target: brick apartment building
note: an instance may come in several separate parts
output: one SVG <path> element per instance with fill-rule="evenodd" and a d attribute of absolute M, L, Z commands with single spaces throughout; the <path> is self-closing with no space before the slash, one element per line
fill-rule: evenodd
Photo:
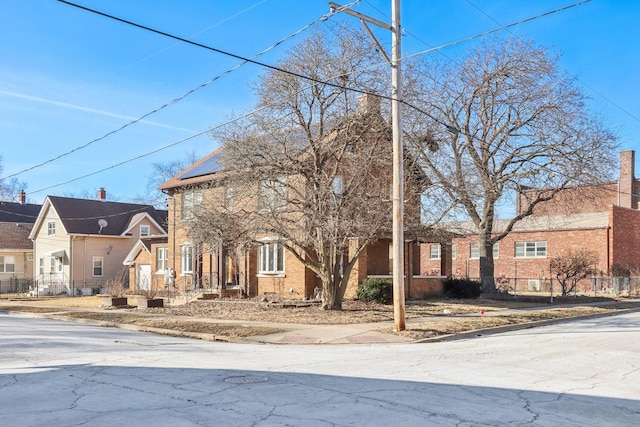
<path fill-rule="evenodd" d="M 560 194 L 553 201 L 537 206 L 533 215 L 518 223 L 507 237 L 495 244 L 493 252 L 496 278 L 507 278 L 511 287 L 524 290 L 542 290 L 549 286 L 549 278 L 553 276 L 549 265 L 552 258 L 566 254 L 571 250 L 582 248 L 594 251 L 598 257 L 597 267 L 602 276 L 611 276 L 614 271 L 627 270 L 632 276 L 640 274 L 640 254 L 637 249 L 640 245 L 640 211 L 637 206 L 640 195 L 640 181 L 634 177 L 635 151 L 623 151 L 620 155 L 620 174 L 618 180 L 596 187 L 571 188 Z M 453 238 L 451 243 L 425 243 L 422 249 L 422 274 L 442 274 L 447 276 L 479 278 L 479 262 L 477 238 L 470 223 L 451 225 L 450 230 L 459 233 L 460 237 Z M 527 206 L 527 194 L 541 190 L 525 188 L 518 196 L 516 210 L 520 211 Z M 594 286 L 594 280 L 581 282 L 581 291 Z M 505 225 L 504 221 L 496 221 L 496 232 Z"/>

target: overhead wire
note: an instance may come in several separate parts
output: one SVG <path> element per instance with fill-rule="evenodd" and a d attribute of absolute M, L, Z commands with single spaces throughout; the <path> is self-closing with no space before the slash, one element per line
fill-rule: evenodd
<path fill-rule="evenodd" d="M 103 135 L 47 160 L 6 176 L 0 179 L 1 180 L 14 177 L 43 166 L 53 162 L 83 149 L 125 129 L 164 109 L 181 101 L 196 92 L 208 86 L 214 82 L 240 68 L 248 63 L 255 62 L 252 58 L 257 58 L 274 49 L 283 43 L 305 31 L 321 20 L 325 19 L 326 15 L 324 15 L 283 38 L 249 58 L 235 56 L 243 61 L 230 68 L 168 102 L 142 115 Z M 94 10 L 63 0 L 58 1 L 89 11 Z M 102 15 L 110 16 L 97 11 L 94 12 Z"/>
<path fill-rule="evenodd" d="M 264 53 L 264 51 L 252 58 L 248 58 L 196 42 L 162 31 L 102 12 L 65 0 L 58 1 L 107 18 L 111 19 L 186 43 L 238 59 L 243 60 L 241 64 L 231 69 L 233 70 L 247 63 L 252 63 L 276 71 L 285 73 L 306 80 L 345 90 L 353 91 L 358 93 L 367 94 L 367 91 L 317 79 L 261 62 L 252 59 Z M 467 41 L 507 28 L 571 8 L 589 2 L 590 0 L 583 1 L 547 12 L 508 25 L 457 41 L 433 48 L 405 57 L 409 58 L 420 54 L 424 54 Z M 162 150 L 208 132 L 209 129 L 160 148 L 101 170 L 65 182 L 37 190 L 38 192 L 94 175 Z M 403 104 L 423 114 L 432 120 L 448 129 L 463 133 L 443 122 L 427 112 L 401 99 Z M 280 44 L 286 39 L 298 34 L 317 22 L 326 20 L 330 14 L 325 14 L 300 30 L 277 43 L 268 50 Z M 391 97 L 378 94 L 373 94 L 381 99 L 392 100 Z M 200 85 L 197 89 L 192 90 L 178 100 L 182 99 L 204 85 Z M 139 118 L 142 119 L 159 110 L 159 108 Z M 110 132 L 97 140 L 102 139 L 120 130 Z M 42 165 L 37 165 L 26 170 L 29 170 Z M 354 2 L 344 8 L 349 7 L 357 2 Z M 217 81 L 218 76 L 210 81 Z M 138 122 L 137 120 L 125 126 Z M 20 173 L 8 176 L 12 177 Z M 222 75 L 232 71 L 229 70 Z M 56 160 L 57 158 L 44 163 Z"/>

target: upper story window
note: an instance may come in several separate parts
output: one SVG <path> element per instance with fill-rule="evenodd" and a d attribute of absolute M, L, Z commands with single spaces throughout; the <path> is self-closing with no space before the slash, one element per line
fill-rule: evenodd
<path fill-rule="evenodd" d="M 0 273 L 11 273 L 15 272 L 15 257 L 13 256 L 0 256 Z"/>
<path fill-rule="evenodd" d="M 234 203 L 234 191 L 233 187 L 227 187 L 225 191 L 225 209 L 228 211 L 233 211 Z"/>
<path fill-rule="evenodd" d="M 104 269 L 103 257 L 98 256 L 94 256 L 92 259 L 92 275 L 95 277 L 102 277 L 103 275 L 103 267 Z"/>
<path fill-rule="evenodd" d="M 547 245 L 546 241 L 538 241 L 534 242 L 515 242 L 515 258 L 523 258 L 534 257 L 543 258 L 547 256 Z"/>
<path fill-rule="evenodd" d="M 56 222 L 54 221 L 49 221 L 47 224 L 47 235 L 51 236 L 55 236 L 56 232 Z"/>
<path fill-rule="evenodd" d="M 279 274 L 284 273 L 284 246 L 278 243 L 272 242 L 274 243 L 265 243 L 260 246 L 258 252 L 259 264 L 258 269 L 259 274 Z"/>
<path fill-rule="evenodd" d="M 499 243 L 494 243 L 493 246 L 493 257 L 494 259 L 498 259 L 499 257 Z"/>
<path fill-rule="evenodd" d="M 164 272 L 168 267 L 167 263 L 168 261 L 168 248 L 164 247 L 160 247 L 156 248 L 156 271 L 159 272 Z"/>
<path fill-rule="evenodd" d="M 140 228 L 140 237 L 150 236 L 151 234 L 151 229 L 150 225 L 141 225 Z"/>
<path fill-rule="evenodd" d="M 451 251 L 452 259 L 455 260 L 457 256 L 457 246 L 456 244 L 452 244 L 451 247 Z"/>
<path fill-rule="evenodd" d="M 286 204 L 286 180 L 285 176 L 280 178 L 262 181 L 260 185 L 259 204 L 259 208 L 262 210 L 275 210 L 284 208 Z"/>
<path fill-rule="evenodd" d="M 193 218 L 197 208 L 201 205 L 202 201 L 202 194 L 201 190 L 186 190 L 182 195 L 182 219 L 188 220 Z"/>
<path fill-rule="evenodd" d="M 441 259 L 441 245 L 439 244 L 431 244 L 430 247 L 430 259 L 433 260 L 437 260 Z"/>

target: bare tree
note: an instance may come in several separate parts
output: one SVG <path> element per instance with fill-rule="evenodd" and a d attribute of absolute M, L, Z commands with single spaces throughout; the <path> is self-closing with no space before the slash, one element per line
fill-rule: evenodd
<path fill-rule="evenodd" d="M 26 189 L 27 185 L 25 182 L 20 181 L 15 177 L 5 179 L 0 179 L 0 201 L 11 201 L 15 202 L 18 201 L 20 191 Z M 2 176 L 4 169 L 2 162 L 2 156 L 0 156 L 0 177 Z"/>
<path fill-rule="evenodd" d="M 342 30 L 336 37 L 318 33 L 292 48 L 278 67 L 315 80 L 311 81 L 294 75 L 273 71 L 262 76 L 257 87 L 259 112 L 213 136 L 224 143 L 225 149 L 221 160 L 225 171 L 224 186 L 236 196 L 231 207 L 221 191 L 211 200 L 205 201 L 190 233 L 212 243 L 232 240 L 254 245 L 264 243 L 264 238 L 276 240 L 301 263 L 319 277 L 322 284 L 322 309 L 340 309 L 351 271 L 363 249 L 389 232 L 391 223 L 390 175 L 391 137 L 390 128 L 380 112 L 380 99 L 373 95 L 362 96 L 343 87 L 383 94 L 387 79 L 377 75 L 379 68 L 371 66 L 381 59 L 365 35 Z"/>
<path fill-rule="evenodd" d="M 137 195 L 133 200 L 135 203 L 148 204 L 160 209 L 166 209 L 166 195 L 159 190 L 158 187 L 181 171 L 197 161 L 199 158 L 195 150 L 185 152 L 183 157 L 171 159 L 165 162 L 155 162 L 151 164 L 151 173 L 148 175 L 144 193 Z"/>
<path fill-rule="evenodd" d="M 585 106 L 586 98 L 571 80 L 558 71 L 557 59 L 544 48 L 516 39 L 503 40 L 495 39 L 485 43 L 481 48 L 469 51 L 461 60 L 441 63 L 436 60 L 415 65 L 408 74 L 407 103 L 419 109 L 405 108 L 407 136 L 434 186 L 440 194 L 460 206 L 463 214 L 475 224 L 479 240 L 480 274 L 485 292 L 495 292 L 492 245 L 510 233 L 517 222 L 533 213 L 536 206 L 551 199 L 568 187 L 602 183 L 610 178 L 615 162 L 616 138 Z M 518 211 L 503 230 L 494 230 L 497 206 L 517 190 L 520 185 L 544 190 L 529 193 L 528 205 Z"/>
<path fill-rule="evenodd" d="M 579 281 L 588 277 L 593 274 L 597 273 L 596 265 L 598 261 L 598 256 L 596 252 L 581 248 L 576 250 L 570 251 L 568 254 L 552 258 L 550 262 L 550 267 L 561 285 L 562 291 L 562 296 L 568 295 L 571 291 L 575 290 Z"/>

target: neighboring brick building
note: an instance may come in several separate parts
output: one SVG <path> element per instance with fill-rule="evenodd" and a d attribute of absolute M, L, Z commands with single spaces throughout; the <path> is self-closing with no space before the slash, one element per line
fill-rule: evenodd
<path fill-rule="evenodd" d="M 637 206 L 640 195 L 640 181 L 635 178 L 634 171 L 635 156 L 633 151 L 625 151 L 620 154 L 620 180 L 595 187 L 572 188 L 559 194 L 556 199 L 536 207 L 534 214 L 518 223 L 510 234 L 494 245 L 495 278 L 508 278 L 510 286 L 517 284 L 518 289 L 541 289 L 548 285 L 548 280 L 551 276 L 550 259 L 578 248 L 591 250 L 598 254 L 598 268 L 603 276 L 610 276 L 615 269 L 629 270 L 632 275 L 640 275 L 640 255 L 637 249 L 640 245 L 640 211 Z M 444 262 L 440 253 L 441 243 L 424 244 L 422 252 L 422 274 L 443 274 L 449 276 L 479 278 L 479 263 L 476 237 L 471 224 L 462 224 L 450 224 L 448 229 L 459 233 L 461 237 L 454 238 L 448 247 L 451 253 L 451 269 L 443 268 Z M 516 210 L 520 211 L 526 207 L 528 193 L 543 190 L 524 188 L 518 198 Z M 504 227 L 505 221 L 497 220 L 495 226 L 497 231 Z M 584 291 L 591 284 L 585 282 L 581 285 Z"/>

